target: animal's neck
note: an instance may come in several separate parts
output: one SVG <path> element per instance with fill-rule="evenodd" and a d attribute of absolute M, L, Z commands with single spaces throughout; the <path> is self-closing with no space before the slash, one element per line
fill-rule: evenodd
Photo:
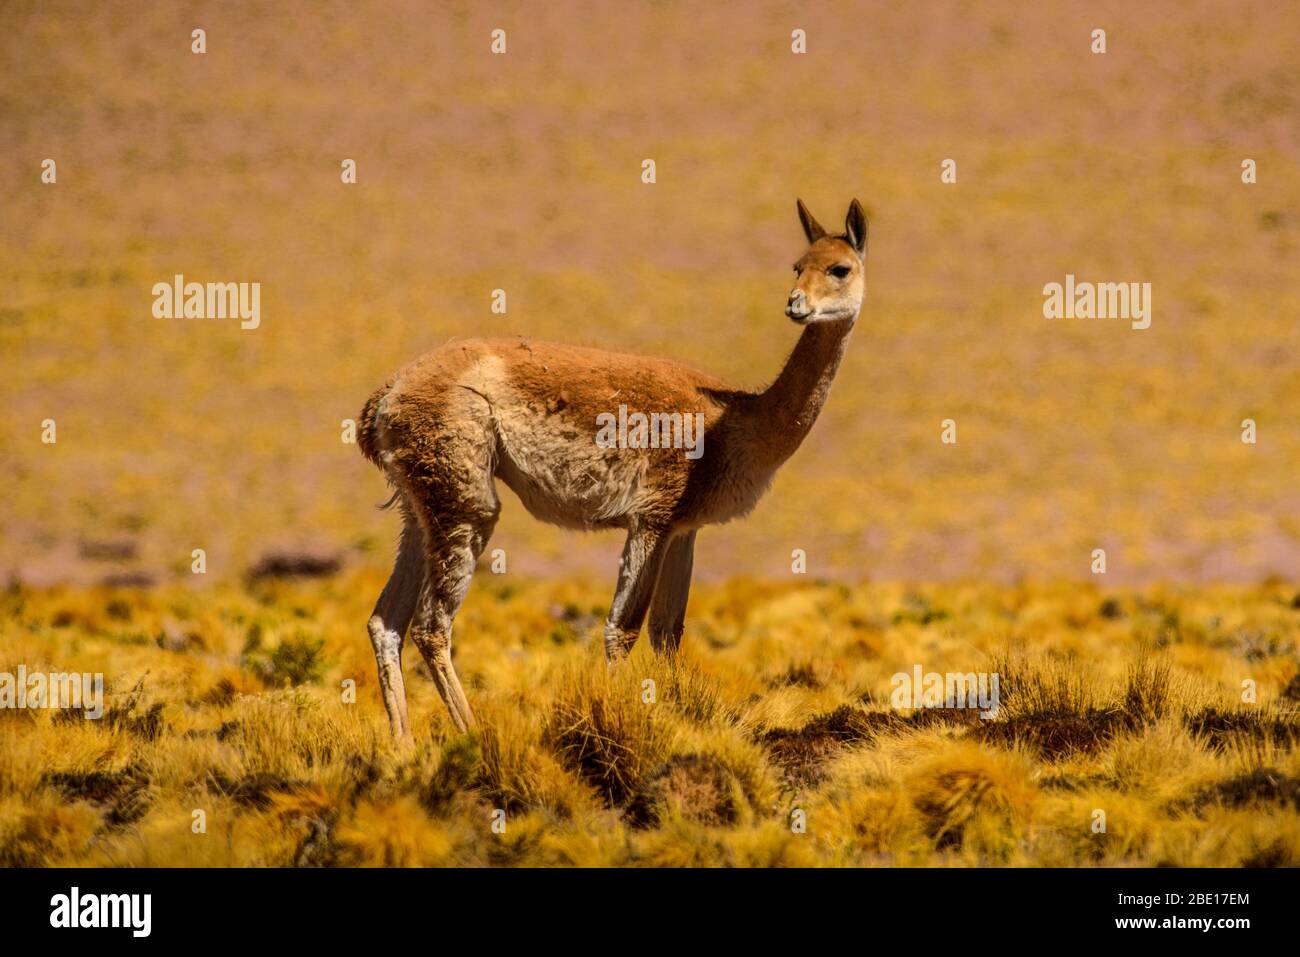
<path fill-rule="evenodd" d="M 805 329 L 777 379 L 764 391 L 756 396 L 752 408 L 759 463 L 775 469 L 790 457 L 806 437 L 825 403 L 832 382 L 845 351 L 854 322 L 848 321 L 811 322 Z"/>

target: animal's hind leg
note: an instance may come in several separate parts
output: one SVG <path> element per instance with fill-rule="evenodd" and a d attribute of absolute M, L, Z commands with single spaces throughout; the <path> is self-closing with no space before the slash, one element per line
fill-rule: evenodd
<path fill-rule="evenodd" d="M 468 590 L 474 567 L 495 525 L 500 507 L 493 481 L 498 443 L 488 404 L 474 389 L 452 389 L 436 396 L 412 398 L 408 410 L 400 400 L 388 423 L 394 446 L 402 451 L 396 457 L 402 488 L 423 533 L 425 571 L 410 630 L 412 640 L 424 658 L 455 725 L 463 731 L 473 725 L 473 716 L 451 659 L 452 622 Z"/>
<path fill-rule="evenodd" d="M 445 521 L 431 538 L 426 576 L 417 604 L 410 635 L 427 664 L 440 694 L 457 728 L 463 732 L 475 726 L 475 720 L 452 661 L 451 644 L 453 620 L 468 590 L 477 559 L 488 541 L 496 520 L 495 513 L 489 518 L 452 523 Z"/>
<path fill-rule="evenodd" d="M 422 532 L 412 516 L 407 514 L 392 574 L 381 595 L 368 622 L 368 630 L 375 653 L 381 692 L 393 735 L 398 741 L 409 742 L 411 737 L 404 683 L 401 667 L 401 653 L 405 634 L 415 610 L 425 573 L 425 552 Z"/>

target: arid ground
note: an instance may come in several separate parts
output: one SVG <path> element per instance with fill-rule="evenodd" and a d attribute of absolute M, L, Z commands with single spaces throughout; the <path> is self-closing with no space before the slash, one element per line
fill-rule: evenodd
<path fill-rule="evenodd" d="M 197 3 L 11 2 L 0 5 L 0 577 L 0 670 L 103 671 L 111 694 L 105 720 L 0 709 L 0 864 L 767 863 L 1300 864 L 1297 732 L 1300 536 L 1300 291 L 1300 11 L 1276 2 L 1103 3 Z M 534 522 L 508 492 L 497 537 L 508 571 L 481 569 L 456 628 L 456 660 L 484 727 L 459 737 L 409 650 L 416 751 L 390 748 L 364 626 L 398 533 L 383 479 L 344 437 L 366 398 L 397 366 L 455 336 L 523 335 L 675 357 L 752 388 L 772 379 L 799 332 L 781 313 L 802 239 L 793 209 L 798 195 L 830 226 L 857 195 L 872 220 L 867 301 L 822 419 L 750 517 L 700 534 L 684 661 L 672 670 L 640 648 L 627 668 L 607 675 L 596 638 L 613 589 L 619 536 L 566 533 Z M 890 676 L 919 666 L 937 672 L 1001 671 L 1004 701 L 997 719 L 890 707 Z M 261 323 L 154 318 L 152 287 L 179 274 L 198 282 L 261 282 Z M 1044 318 L 1042 287 L 1065 279 L 1152 283 L 1153 322 Z M 507 53 L 489 51 L 493 29 L 506 30 Z"/>

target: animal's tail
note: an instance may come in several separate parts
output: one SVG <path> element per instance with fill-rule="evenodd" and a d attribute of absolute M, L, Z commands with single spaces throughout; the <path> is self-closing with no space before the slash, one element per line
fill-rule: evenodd
<path fill-rule="evenodd" d="M 378 407 L 392 385 L 388 383 L 371 395 L 363 407 L 358 424 L 357 442 L 364 457 L 379 468 L 384 467 L 380 457 L 378 430 Z"/>
<path fill-rule="evenodd" d="M 358 425 L 357 443 L 365 458 L 385 472 L 385 477 L 392 481 L 380 456 L 379 437 L 379 406 L 391 387 L 391 381 L 371 395 L 363 408 Z M 388 501 L 378 506 L 382 510 L 389 509 L 399 501 L 401 492 L 395 489 Z"/>

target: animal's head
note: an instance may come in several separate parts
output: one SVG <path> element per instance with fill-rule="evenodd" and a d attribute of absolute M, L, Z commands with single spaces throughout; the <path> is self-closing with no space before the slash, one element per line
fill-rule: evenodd
<path fill-rule="evenodd" d="M 810 246 L 795 264 L 796 282 L 789 296 L 786 315 L 799 324 L 827 321 L 854 320 L 860 311 L 865 289 L 865 262 L 868 226 L 864 210 L 855 198 L 851 203 L 846 218 L 844 235 L 829 235 L 813 217 L 801 200 L 797 200 L 798 214 Z"/>

